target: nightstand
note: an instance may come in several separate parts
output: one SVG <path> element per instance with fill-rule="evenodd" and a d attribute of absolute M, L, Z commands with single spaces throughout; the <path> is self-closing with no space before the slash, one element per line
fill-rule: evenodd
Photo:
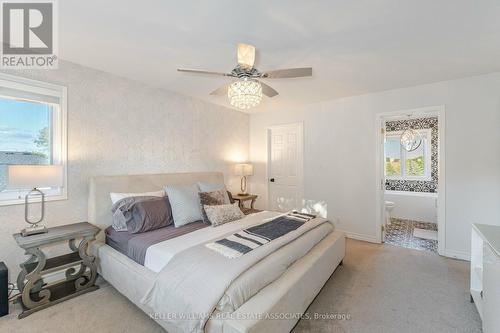
<path fill-rule="evenodd" d="M 24 237 L 19 233 L 12 235 L 20 248 L 21 247 L 29 257 L 24 263 L 20 264 L 21 270 L 17 279 L 17 286 L 21 294 L 18 299 L 24 309 L 18 318 L 23 318 L 35 312 L 79 295 L 98 289 L 95 283 L 97 275 L 97 267 L 94 256 L 88 255 L 89 244 L 101 229 L 87 222 L 73 224 L 49 228 L 47 233 L 28 236 Z M 47 258 L 41 248 L 61 241 L 67 241 L 71 252 L 63 255 Z M 44 276 L 58 274 L 62 275 L 63 279 L 55 282 L 45 283 Z M 79 246 L 75 245 L 75 239 L 81 239 Z"/>
<path fill-rule="evenodd" d="M 254 204 L 256 200 L 259 197 L 256 195 L 250 195 L 252 194 L 242 195 L 238 194 L 232 196 L 234 200 L 237 200 L 240 208 L 245 215 L 246 215 L 259 212 L 262 211 L 254 208 Z M 250 208 L 245 207 L 244 203 L 247 201 L 250 201 Z"/>

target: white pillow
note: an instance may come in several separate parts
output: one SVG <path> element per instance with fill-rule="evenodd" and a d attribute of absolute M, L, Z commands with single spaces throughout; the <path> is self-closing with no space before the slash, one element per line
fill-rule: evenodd
<path fill-rule="evenodd" d="M 237 202 L 233 204 L 221 205 L 212 205 L 214 206 L 206 205 L 204 206 L 205 212 L 207 216 L 213 227 L 237 220 L 241 219 L 246 215 L 242 212 L 239 207 Z"/>
<path fill-rule="evenodd" d="M 224 198 L 225 204 L 230 204 L 230 201 L 225 184 L 215 183 L 198 182 L 198 185 L 200 192 L 211 192 L 220 190 L 224 190 Z"/>
<path fill-rule="evenodd" d="M 199 187 L 195 184 L 190 185 L 180 186 L 166 186 L 165 191 L 168 195 L 172 211 L 172 214 L 175 226 L 177 227 L 198 221 L 203 220 L 199 196 Z"/>
<path fill-rule="evenodd" d="M 165 195 L 165 191 L 163 190 L 159 190 L 161 191 L 157 191 L 138 193 L 110 193 L 110 197 L 113 204 L 122 199 L 129 197 L 145 196 L 164 197 Z"/>

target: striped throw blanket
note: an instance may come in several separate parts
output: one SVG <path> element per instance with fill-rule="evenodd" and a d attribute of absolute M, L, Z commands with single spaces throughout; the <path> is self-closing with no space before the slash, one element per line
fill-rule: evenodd
<path fill-rule="evenodd" d="M 237 258 L 263 245 L 288 233 L 298 228 L 308 221 L 317 216 L 294 211 L 283 215 L 280 215 L 266 222 L 240 231 L 225 238 L 206 244 L 206 247 L 215 251 L 223 255 L 228 258 Z"/>

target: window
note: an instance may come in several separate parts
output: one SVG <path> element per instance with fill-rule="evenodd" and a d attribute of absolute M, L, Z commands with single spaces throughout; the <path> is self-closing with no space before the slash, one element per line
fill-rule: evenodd
<path fill-rule="evenodd" d="M 427 180 L 431 180 L 431 146 L 431 131 L 428 129 L 418 131 L 422 137 L 422 143 L 416 150 L 409 152 L 402 148 L 400 141 L 401 132 L 391 132 L 386 135 L 385 142 L 385 175 L 387 179 Z"/>
<path fill-rule="evenodd" d="M 394 177 L 401 176 L 401 161 L 402 151 L 400 143 L 400 138 L 392 136 L 386 138 L 385 146 L 386 176 Z"/>
<path fill-rule="evenodd" d="M 0 205 L 23 203 L 27 189 L 16 189 L 8 186 L 8 165 L 63 165 L 65 181 L 66 177 L 66 88 L 55 85 L 8 75 L 0 74 Z M 45 188 L 46 200 L 55 200 L 66 199 L 66 186 L 58 188 Z"/>

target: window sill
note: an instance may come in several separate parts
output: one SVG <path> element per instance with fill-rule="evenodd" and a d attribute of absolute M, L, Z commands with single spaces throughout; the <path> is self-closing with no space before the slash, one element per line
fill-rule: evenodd
<path fill-rule="evenodd" d="M 433 197 L 437 198 L 438 197 L 438 193 L 434 192 L 425 192 L 405 191 L 399 191 L 389 190 L 385 190 L 385 193 L 391 195 L 411 196 L 426 197 Z"/>
<path fill-rule="evenodd" d="M 0 206 L 8 206 L 25 204 L 25 200 L 24 197 L 20 199 L 19 198 L 0 201 Z M 45 198 L 45 202 L 56 201 L 60 201 L 67 200 L 68 198 L 66 193 L 60 195 L 46 196 Z M 30 204 L 33 203 L 40 203 L 42 199 L 38 198 L 37 198 L 30 199 Z"/>
<path fill-rule="evenodd" d="M 431 177 L 413 177 L 415 178 L 408 177 L 402 178 L 404 177 L 397 178 L 399 177 L 386 177 L 386 180 L 391 181 L 425 181 L 429 182 L 433 180 L 432 179 Z"/>

